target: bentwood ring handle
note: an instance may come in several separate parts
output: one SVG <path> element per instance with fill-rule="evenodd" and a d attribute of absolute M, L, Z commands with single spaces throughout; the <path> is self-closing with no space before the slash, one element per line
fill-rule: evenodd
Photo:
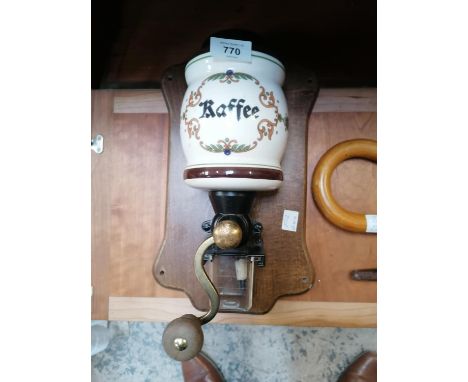
<path fill-rule="evenodd" d="M 333 196 L 331 189 L 331 178 L 333 172 L 339 164 L 348 159 L 353 158 L 362 158 L 377 162 L 377 143 L 375 140 L 363 139 L 355 139 L 342 142 L 334 146 L 323 155 L 316 166 L 312 179 L 312 194 L 317 206 L 324 216 L 333 224 L 345 230 L 356 232 L 376 232 L 376 222 L 374 230 L 374 217 L 376 220 L 376 215 L 368 215 L 349 211 L 339 205 Z"/>

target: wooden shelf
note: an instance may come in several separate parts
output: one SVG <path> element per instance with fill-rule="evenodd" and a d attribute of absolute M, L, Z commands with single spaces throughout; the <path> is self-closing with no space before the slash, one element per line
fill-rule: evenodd
<path fill-rule="evenodd" d="M 376 303 L 349 303 L 290 301 L 279 300 L 269 313 L 261 315 L 257 315 L 226 313 L 218 313 L 211 323 L 230 324 L 273 325 L 331 327 L 376 327 Z M 109 297 L 109 320 L 147 321 L 168 322 L 184 314 L 201 315 L 201 312 L 195 309 L 187 298 L 155 298 L 119 297 Z"/>

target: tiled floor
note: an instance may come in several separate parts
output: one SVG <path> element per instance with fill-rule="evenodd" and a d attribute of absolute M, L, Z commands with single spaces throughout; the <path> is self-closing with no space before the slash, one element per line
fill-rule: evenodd
<path fill-rule="evenodd" d="M 339 375 L 353 359 L 366 350 L 376 350 L 376 329 L 305 328 L 210 324 L 203 328 L 205 335 L 204 351 L 216 362 L 228 382 L 271 382 L 275 381 L 288 382 L 336 382 Z M 165 353 L 161 344 L 161 338 L 165 325 L 161 323 L 125 322 L 111 322 L 109 326 L 112 332 L 112 339 L 107 350 L 92 357 L 92 382 L 183 382 L 179 363 L 170 359 Z"/>

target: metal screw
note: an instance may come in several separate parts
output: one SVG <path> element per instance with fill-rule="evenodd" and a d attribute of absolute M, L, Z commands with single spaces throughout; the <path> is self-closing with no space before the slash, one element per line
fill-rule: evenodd
<path fill-rule="evenodd" d="M 263 229 L 263 227 L 261 223 L 257 222 L 256 222 L 253 227 L 254 233 L 261 233 Z"/>
<path fill-rule="evenodd" d="M 207 220 L 203 222 L 201 226 L 202 230 L 206 232 L 210 232 L 211 230 L 211 221 L 209 220 Z"/>
<path fill-rule="evenodd" d="M 177 350 L 181 351 L 185 350 L 188 346 L 187 340 L 184 338 L 177 338 L 175 339 L 174 340 L 174 345 Z"/>

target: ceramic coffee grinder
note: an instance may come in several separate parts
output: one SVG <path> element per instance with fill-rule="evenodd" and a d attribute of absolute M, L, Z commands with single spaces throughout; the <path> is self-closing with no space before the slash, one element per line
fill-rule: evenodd
<path fill-rule="evenodd" d="M 256 192 L 271 191 L 281 187 L 283 175 L 280 163 L 286 146 L 288 134 L 288 122 L 286 101 L 282 88 L 285 76 L 284 66 L 275 58 L 262 52 L 252 51 L 251 62 L 239 62 L 214 58 L 211 53 L 198 55 L 188 62 L 185 68 L 185 77 L 188 85 L 181 108 L 180 138 L 187 162 L 183 176 L 187 186 L 207 190 L 215 214 L 212 220 L 203 222 L 203 228 L 210 236 L 202 242 L 195 254 L 194 263 L 196 277 L 210 298 L 210 310 L 200 317 L 185 315 L 171 322 L 163 334 L 163 344 L 167 354 L 180 361 L 190 359 L 197 355 L 203 344 L 201 325 L 208 323 L 216 314 L 221 304 L 225 310 L 238 311 L 248 311 L 252 303 L 253 280 L 255 267 L 264 267 L 264 254 L 262 238 L 262 224 L 251 220 L 249 215 Z"/>
<path fill-rule="evenodd" d="M 266 314 L 281 296 L 304 293 L 313 286 L 315 276 L 305 243 L 307 133 L 309 116 L 318 93 L 317 77 L 309 70 L 292 62 L 286 83 L 284 66 L 257 36 L 247 33 L 242 36 L 221 34 L 221 54 L 212 45 L 183 65 L 175 65 L 168 68 L 162 78 L 161 87 L 169 113 L 170 125 L 165 237 L 154 264 L 153 275 L 161 286 L 184 291 L 196 309 L 207 312 L 199 316 L 185 315 L 171 322 L 163 333 L 163 346 L 172 358 L 182 361 L 196 357 L 203 345 L 202 325 L 210 322 L 218 312 Z M 241 59 L 222 55 L 227 52 L 235 54 L 238 46 Z M 244 56 L 246 44 L 253 43 Z"/>

